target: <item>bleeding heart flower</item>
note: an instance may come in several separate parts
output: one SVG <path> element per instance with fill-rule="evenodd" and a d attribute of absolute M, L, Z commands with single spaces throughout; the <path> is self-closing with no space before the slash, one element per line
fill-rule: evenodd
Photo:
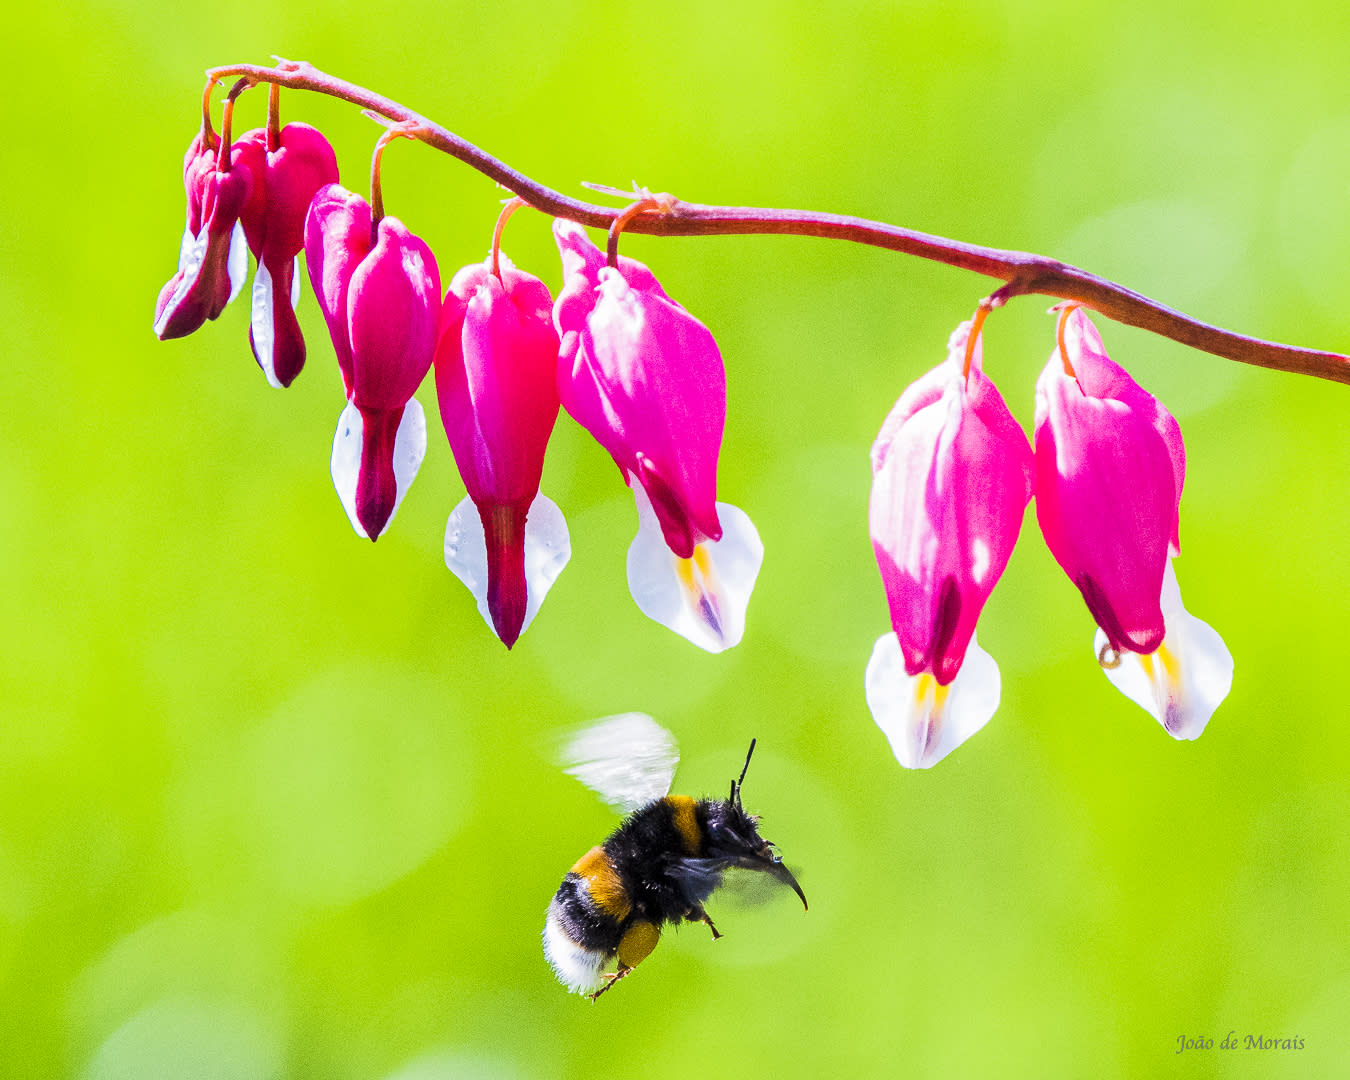
<path fill-rule="evenodd" d="M 563 262 L 564 286 L 554 305 L 554 324 L 560 337 L 558 387 L 563 407 L 607 449 L 637 498 L 640 530 L 627 557 L 630 591 L 643 612 L 705 649 L 716 653 L 736 644 L 743 634 L 746 605 L 762 560 L 763 547 L 749 517 L 716 501 L 716 472 L 725 418 L 726 390 L 722 359 L 709 330 L 668 296 L 645 265 L 624 257 L 614 269 L 577 224 L 556 219 L 553 229 Z"/>
<path fill-rule="evenodd" d="M 559 341 L 551 322 L 552 298 L 541 280 L 516 269 L 504 255 L 499 258 L 500 277 L 493 270 L 493 259 L 463 268 L 454 276 L 441 311 L 440 336 L 435 358 L 436 386 L 442 421 L 468 494 L 449 516 L 445 540 L 446 565 L 474 592 L 481 613 L 508 649 L 526 629 L 571 554 L 564 517 L 553 502 L 539 493 L 545 450 L 560 406 L 555 377 Z"/>
<path fill-rule="evenodd" d="M 188 201 L 186 226 L 180 249 L 178 269 L 158 295 L 153 330 L 161 340 L 187 336 L 209 320 L 214 320 L 241 289 L 247 273 L 247 248 L 239 217 L 253 190 L 257 161 L 253 144 L 237 143 L 227 151 L 224 140 L 213 149 L 199 132 L 184 157 L 184 182 Z"/>
<path fill-rule="evenodd" d="M 1184 480 L 1185 458 L 1179 426 L 1169 412 L 1108 357 L 1095 327 L 1080 308 L 1061 315 L 1059 344 L 1037 381 L 1035 431 L 1037 516 L 1045 540 L 1056 560 L 1077 587 L 1113 649 L 1150 654 L 1163 642 L 1165 630 L 1160 600 L 1167 557 L 1179 551 L 1179 503 Z"/>
<path fill-rule="evenodd" d="M 340 418 L 333 448 L 332 473 L 338 493 L 357 533 L 374 540 L 386 529 L 426 453 L 425 414 L 413 395 L 430 368 L 435 348 L 440 299 L 439 275 L 431 250 L 396 218 L 385 216 L 372 228 L 372 211 L 365 199 L 333 183 L 320 189 L 310 206 L 305 224 L 305 249 L 310 278 L 332 337 L 349 403 Z"/>
<path fill-rule="evenodd" d="M 336 157 L 326 138 L 314 128 L 302 123 L 290 123 L 269 138 L 269 129 L 257 128 L 242 135 L 240 143 L 253 144 L 257 168 L 253 194 L 243 209 L 241 221 L 248 244 L 258 263 L 251 296 L 250 342 L 256 359 L 271 386 L 288 387 L 305 364 L 305 344 L 295 312 L 299 291 L 298 255 L 305 245 L 304 228 L 309 204 L 320 188 L 339 179 Z"/>
<path fill-rule="evenodd" d="M 1000 677 L 996 663 L 974 641 L 977 618 L 1011 555 L 1032 490 L 1032 457 L 1026 438 L 991 381 L 982 373 L 980 341 L 976 339 L 965 371 L 969 323 L 965 323 L 950 337 L 947 359 L 908 387 L 885 421 L 872 449 L 871 538 L 889 604 L 893 631 L 877 641 L 864 680 L 869 707 L 903 766 L 922 769 L 933 765 L 987 722 L 999 703 Z"/>
<path fill-rule="evenodd" d="M 1108 357 L 1098 332 L 1081 308 L 1061 312 L 1059 342 L 1037 383 L 1035 452 L 1038 518 L 1047 543 L 1058 562 L 1081 592 L 1098 626 L 1093 647 L 1110 682 L 1155 717 L 1175 739 L 1196 739 L 1231 688 L 1234 660 L 1217 631 L 1185 611 L 1171 560 L 1179 553 L 1179 505 L 1185 476 L 1185 454 L 1179 425 L 1169 412 Z"/>

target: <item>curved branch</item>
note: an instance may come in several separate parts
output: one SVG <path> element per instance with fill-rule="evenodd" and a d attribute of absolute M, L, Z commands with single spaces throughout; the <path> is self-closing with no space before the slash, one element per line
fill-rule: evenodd
<path fill-rule="evenodd" d="M 1350 356 L 1266 341 L 1207 324 L 1109 280 L 1063 262 L 1035 254 L 974 245 L 863 218 L 810 211 L 694 204 L 676 200 L 661 212 L 638 215 L 624 225 L 625 231 L 667 236 L 775 234 L 818 237 L 864 243 L 978 273 L 1005 282 L 990 299 L 994 307 L 1017 295 L 1036 294 L 1074 301 L 1116 321 L 1141 328 L 1205 352 L 1268 369 L 1306 374 L 1350 385 Z M 542 212 L 606 231 L 623 211 L 574 199 L 534 181 L 431 120 L 388 98 L 327 74 L 306 63 L 278 60 L 277 66 L 234 65 L 210 69 L 207 80 L 221 81 L 232 77 L 326 94 L 353 103 L 394 121 L 415 121 L 419 139 L 467 164 Z"/>

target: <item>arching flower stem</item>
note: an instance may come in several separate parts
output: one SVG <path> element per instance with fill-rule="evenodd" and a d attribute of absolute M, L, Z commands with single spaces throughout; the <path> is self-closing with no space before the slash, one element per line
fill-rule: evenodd
<path fill-rule="evenodd" d="M 216 172 L 227 173 L 230 169 L 230 164 L 232 137 L 232 119 L 235 101 L 238 94 L 247 85 L 241 80 L 231 91 L 224 103 L 222 112 L 221 131 L 217 148 Z"/>
<path fill-rule="evenodd" d="M 987 299 L 978 306 L 972 320 L 965 346 L 962 373 L 963 378 L 968 378 L 977 344 L 982 330 L 983 324 L 992 308 Z"/>
<path fill-rule="evenodd" d="M 268 153 L 275 153 L 281 148 L 281 125 L 279 115 L 280 85 L 272 82 L 269 86 L 268 109 L 266 132 L 266 148 Z"/>
<path fill-rule="evenodd" d="M 1132 325 L 1213 355 L 1265 368 L 1303 374 L 1350 384 L 1350 356 L 1262 340 L 1210 325 L 1098 275 L 1045 256 L 970 244 L 889 224 L 845 215 L 784 209 L 703 205 L 676 201 L 662 213 L 641 212 L 625 223 L 627 231 L 666 236 L 767 234 L 811 236 L 862 243 L 926 259 L 998 279 L 1007 283 L 990 297 L 994 307 L 1016 295 L 1033 293 L 1073 301 L 1117 322 Z M 543 212 L 588 226 L 607 230 L 624 211 L 572 199 L 529 178 L 460 137 L 393 100 L 323 72 L 307 63 L 278 60 L 275 67 L 241 64 L 210 69 L 206 76 L 216 81 L 238 75 L 251 83 L 263 82 L 325 94 L 365 108 L 393 122 L 411 121 L 416 124 L 415 138 L 462 161 Z"/>
<path fill-rule="evenodd" d="M 372 246 L 377 242 L 379 222 L 384 216 L 382 196 L 381 170 L 382 156 L 385 148 L 397 138 L 419 139 L 418 125 L 413 122 L 401 122 L 388 127 L 377 141 L 372 156 L 370 188 L 371 224 L 371 240 Z"/>
<path fill-rule="evenodd" d="M 505 225 L 511 216 L 520 208 L 529 205 L 526 201 L 518 196 L 514 196 L 505 202 L 494 226 L 491 251 L 491 271 L 494 277 L 504 284 L 500 267 L 500 255 L 501 241 Z"/>
<path fill-rule="evenodd" d="M 217 146 L 217 138 L 211 121 L 210 108 L 211 97 L 218 80 L 213 77 L 208 77 L 202 96 L 202 125 L 201 129 L 203 146 L 213 149 Z"/>
<path fill-rule="evenodd" d="M 1058 316 L 1056 332 L 1056 337 L 1059 354 L 1066 375 L 1072 378 L 1077 378 L 1076 373 L 1069 358 L 1065 337 L 1066 323 L 1071 313 L 1082 305 L 1067 303 L 1058 306 Z"/>
<path fill-rule="evenodd" d="M 633 202 L 617 215 L 609 226 L 607 241 L 607 265 L 612 269 L 618 269 L 618 243 L 621 232 L 640 216 L 651 214 L 667 214 L 672 212 L 679 202 L 674 196 L 668 193 L 653 194 L 644 193 L 643 197 Z M 595 189 L 617 194 L 623 194 L 613 190 L 592 185 Z"/>

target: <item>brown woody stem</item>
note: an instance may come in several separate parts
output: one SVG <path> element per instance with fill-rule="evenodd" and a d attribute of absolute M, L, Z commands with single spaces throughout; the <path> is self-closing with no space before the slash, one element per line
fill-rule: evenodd
<path fill-rule="evenodd" d="M 1207 324 L 1091 272 L 1044 256 L 971 244 L 863 218 L 810 211 L 706 205 L 675 201 L 661 213 L 640 213 L 621 226 L 628 232 L 667 236 L 775 234 L 819 237 L 868 244 L 978 273 L 1005 282 L 987 301 L 994 308 L 1017 295 L 1038 294 L 1078 303 L 1120 323 L 1135 326 L 1211 354 L 1268 369 L 1306 374 L 1350 385 L 1350 355 L 1266 341 Z M 275 68 L 244 64 L 210 69 L 208 79 L 236 77 L 334 96 L 395 121 L 415 121 L 419 139 L 469 165 L 542 212 L 607 231 L 623 211 L 573 199 L 536 182 L 439 125 L 400 104 L 364 88 L 319 71 L 310 64 L 279 60 Z"/>

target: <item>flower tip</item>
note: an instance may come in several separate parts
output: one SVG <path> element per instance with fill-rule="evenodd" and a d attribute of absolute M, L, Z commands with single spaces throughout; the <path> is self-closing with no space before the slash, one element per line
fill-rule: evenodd
<path fill-rule="evenodd" d="M 480 616 L 509 650 L 533 621 L 546 595 L 570 558 L 570 540 L 562 512 L 550 499 L 538 493 L 523 516 L 511 507 L 477 507 L 467 495 L 448 516 L 444 545 L 446 567 L 473 593 Z M 488 544 L 488 528 L 498 531 L 502 523 L 495 515 L 503 510 L 521 525 L 518 543 L 502 544 L 500 535 Z"/>
<path fill-rule="evenodd" d="M 721 540 L 704 540 L 695 545 L 689 558 L 680 558 L 670 549 L 642 486 L 632 486 L 639 513 L 639 529 L 626 557 L 629 590 L 642 613 L 706 651 L 717 654 L 737 645 L 744 635 L 747 606 L 763 559 L 763 544 L 750 518 L 738 508 L 724 503 L 715 504 L 724 530 Z"/>
<path fill-rule="evenodd" d="M 426 445 L 425 413 L 414 397 L 402 409 L 362 411 L 349 402 L 340 416 L 334 438 L 331 473 L 335 488 L 352 525 L 358 535 L 374 540 L 386 530 L 416 474 L 425 455 Z"/>
<path fill-rule="evenodd" d="M 886 737 L 899 764 L 910 769 L 929 769 L 984 727 L 998 707 L 1001 694 L 1001 678 L 996 662 L 972 637 L 962 667 L 950 684 L 943 687 L 929 671 L 910 676 L 906 669 L 899 642 L 894 632 L 887 632 L 876 641 L 865 674 L 865 697 L 873 719 Z"/>
<path fill-rule="evenodd" d="M 528 607 L 528 589 L 525 564 L 526 516 L 528 508 L 507 504 L 484 504 L 477 508 L 483 528 L 488 579 L 486 600 L 494 632 L 509 650 L 522 632 Z"/>
<path fill-rule="evenodd" d="M 1171 737 L 1181 742 L 1199 738 L 1215 711 L 1231 691 L 1234 668 L 1233 658 L 1221 636 L 1210 625 L 1190 614 L 1183 605 L 1174 569 L 1169 561 L 1165 571 L 1161 601 L 1167 629 L 1165 638 L 1152 653 L 1114 653 L 1104 631 L 1097 629 L 1093 647 L 1106 677 L 1119 691 L 1154 717 Z"/>
<path fill-rule="evenodd" d="M 523 632 L 524 626 L 523 611 L 512 621 L 494 622 L 494 632 L 498 639 L 507 650 L 511 651 Z"/>

